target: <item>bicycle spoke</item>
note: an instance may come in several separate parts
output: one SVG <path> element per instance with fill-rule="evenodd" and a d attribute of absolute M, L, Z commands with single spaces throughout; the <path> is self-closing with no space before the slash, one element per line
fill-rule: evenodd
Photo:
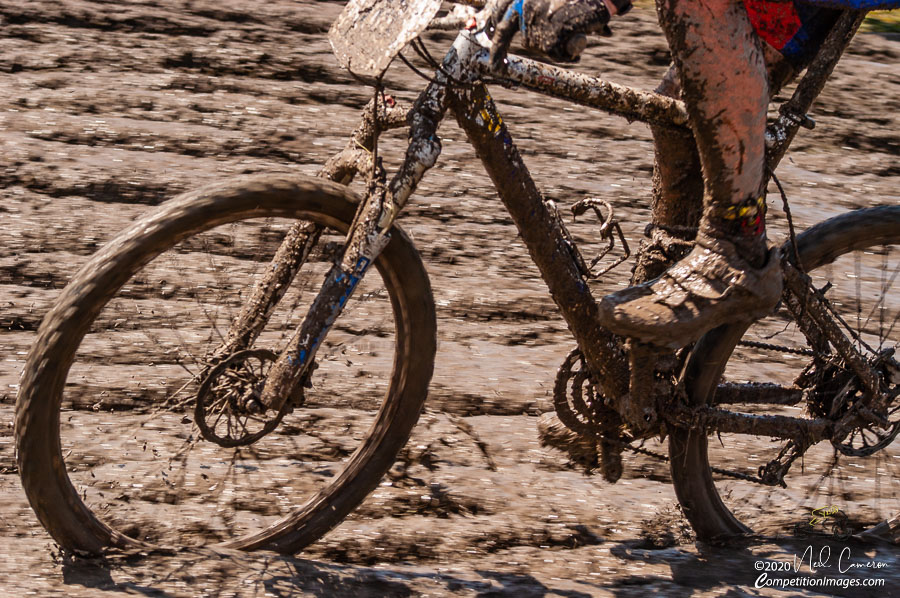
<path fill-rule="evenodd" d="M 800 513 L 835 505 L 848 518 L 839 525 L 841 532 L 856 533 L 900 512 L 900 443 L 893 442 L 892 425 L 885 429 L 873 424 L 861 424 L 840 441 L 843 448 L 852 452 L 845 455 L 825 441 L 812 446 L 791 466 L 784 478 L 787 488 L 765 487 L 748 481 L 756 476 L 756 470 L 777 458 L 781 444 L 738 434 L 722 433 L 719 440 L 708 439 L 706 452 L 710 465 L 747 476 L 739 480 L 715 473 L 715 487 L 722 501 L 741 520 L 762 533 L 789 534 Z M 752 325 L 743 339 L 757 342 L 737 348 L 726 366 L 725 380 L 776 383 L 789 386 L 797 379 L 808 386 L 804 395 L 810 403 L 808 414 L 802 402 L 796 406 L 739 404 L 728 407 L 754 414 L 825 417 L 833 410 L 839 417 L 862 401 L 865 395 L 855 373 L 847 368 L 838 354 L 820 355 L 818 361 L 778 350 L 809 346 L 797 326 L 783 318 L 783 312 Z M 900 312 L 894 287 L 900 273 L 900 246 L 888 245 L 850 253 L 810 272 L 815 288 L 827 289 L 825 295 L 841 327 L 869 363 L 881 363 L 883 351 L 897 347 Z M 887 407 L 886 414 L 891 423 L 900 420 L 900 398 Z M 816 533 L 832 533 L 821 526 Z"/>

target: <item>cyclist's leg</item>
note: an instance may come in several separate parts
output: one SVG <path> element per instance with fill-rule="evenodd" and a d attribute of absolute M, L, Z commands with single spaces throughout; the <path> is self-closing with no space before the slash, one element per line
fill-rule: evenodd
<path fill-rule="evenodd" d="M 764 128 L 769 93 L 762 50 L 742 4 L 736 0 L 658 0 L 658 11 L 674 57 L 698 149 L 704 177 L 703 213 L 695 250 L 655 281 L 606 297 L 601 306 L 601 322 L 618 333 L 658 344 L 677 346 L 693 341 L 708 329 L 729 320 L 760 315 L 771 309 L 780 294 L 780 277 L 776 260 L 768 259 L 764 225 Z"/>
<path fill-rule="evenodd" d="M 691 131 L 658 125 L 650 125 L 654 141 L 654 163 L 652 197 L 652 225 L 649 238 L 643 242 L 631 282 L 634 286 L 661 275 L 668 266 L 683 258 L 690 250 L 703 210 L 703 179 L 698 151 Z M 774 47 L 762 42 L 771 97 L 796 76 L 797 71 Z M 677 69 L 673 66 L 668 70 L 655 91 L 664 96 L 681 99 L 681 90 Z"/>
<path fill-rule="evenodd" d="M 743 257 L 759 265 L 764 261 L 765 237 L 761 211 L 756 210 L 758 198 L 762 195 L 764 175 L 764 132 L 769 93 L 763 53 L 742 4 L 736 0 L 658 0 L 658 12 L 680 74 L 682 94 L 687 106 L 703 169 L 705 188 L 704 215 L 701 221 L 701 233 L 716 238 L 730 239 L 739 246 Z"/>
<path fill-rule="evenodd" d="M 702 215 L 703 185 L 699 156 L 691 131 L 656 125 L 650 125 L 654 141 L 654 161 L 652 199 L 652 225 L 648 240 L 643 241 L 631 283 L 639 284 L 659 276 L 666 268 L 686 255 L 696 235 L 696 228 Z M 672 66 L 654 91 L 667 97 L 680 98 L 680 86 L 676 69 Z"/>

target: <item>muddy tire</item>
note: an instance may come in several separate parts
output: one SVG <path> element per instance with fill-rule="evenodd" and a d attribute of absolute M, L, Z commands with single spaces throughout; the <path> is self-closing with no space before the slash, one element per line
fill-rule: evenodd
<path fill-rule="evenodd" d="M 676 493 L 686 516 L 701 540 L 714 541 L 747 534 L 778 535 L 790 534 L 797 521 L 807 521 L 811 510 L 850 499 L 878 503 L 880 513 L 848 513 L 858 518 L 853 533 L 859 533 L 900 514 L 900 496 L 896 489 L 899 476 L 895 466 L 898 441 L 851 466 L 853 475 L 847 475 L 843 460 L 833 466 L 828 462 L 834 449 L 826 441 L 814 446 L 789 471 L 786 489 L 726 478 L 710 470 L 712 465 L 755 476 L 757 467 L 775 456 L 782 443 L 772 443 L 772 439 L 724 433 L 718 437 L 674 428 L 670 435 L 671 470 Z M 900 206 L 887 206 L 853 211 L 818 224 L 798 237 L 799 254 L 805 269 L 810 272 L 817 288 L 828 288 L 826 296 L 846 317 L 851 326 L 869 316 L 859 328 L 876 349 L 898 345 L 897 300 L 890 298 L 891 287 L 897 285 L 897 255 L 900 250 Z M 755 349 L 737 348 L 748 353 L 738 356 L 735 350 L 739 340 L 751 338 L 778 345 L 794 329 L 794 345 L 807 350 L 807 342 L 784 310 L 780 312 L 749 327 L 745 324 L 726 325 L 710 332 L 697 343 L 686 365 L 685 380 L 690 402 L 694 405 L 712 404 L 718 384 L 729 379 L 726 371 L 730 358 L 748 360 L 756 365 L 750 373 L 743 369 L 743 377 L 760 371 L 758 382 L 770 381 L 790 386 L 811 359 L 787 353 L 773 359 Z M 735 405 L 738 411 L 760 414 L 775 413 L 776 406 Z M 808 410 L 791 407 L 790 415 L 808 417 Z M 873 331 L 880 316 L 883 334 Z M 887 490 L 889 495 L 880 499 L 874 495 Z M 877 466 L 873 463 L 880 456 L 885 461 Z M 770 379 L 782 372 L 781 380 Z M 874 472 L 860 473 L 873 466 Z M 861 482 L 870 475 L 868 486 Z M 842 284 L 848 295 L 841 295 Z M 880 477 L 886 481 L 873 484 Z M 817 457 L 813 449 L 823 452 Z"/>
<path fill-rule="evenodd" d="M 345 187 L 315 179 L 289 175 L 247 178 L 180 196 L 145 216 L 99 251 L 72 279 L 43 321 L 28 358 L 16 404 L 17 458 L 25 492 L 41 523 L 61 546 L 77 552 L 97 553 L 108 547 L 139 547 L 178 544 L 180 540 L 169 542 L 129 529 L 128 514 L 109 522 L 108 509 L 144 501 L 143 509 L 182 499 L 171 491 L 174 467 L 189 454 L 197 458 L 220 448 L 202 440 L 190 426 L 191 404 L 173 416 L 141 403 L 143 396 L 127 396 L 155 421 L 181 423 L 179 458 L 151 457 L 147 463 L 169 463 L 157 490 L 138 493 L 120 481 L 95 486 L 95 480 L 112 471 L 106 460 L 128 461 L 117 443 L 101 461 L 88 451 L 78 460 L 69 462 L 70 453 L 81 451 L 79 438 L 91 443 L 101 433 L 105 443 L 125 442 L 132 433 L 148 455 L 147 444 L 171 431 L 158 425 L 152 436 L 138 439 L 145 423 L 135 424 L 126 432 L 115 429 L 110 422 L 133 415 L 125 403 L 103 403 L 110 393 L 98 392 L 94 408 L 78 408 L 80 397 L 62 399 L 65 393 L 91 388 L 70 372 L 84 351 L 96 350 L 95 370 L 123 357 L 102 348 L 80 347 L 87 334 L 103 327 L 98 318 L 112 299 L 146 281 L 142 273 L 165 251 L 177 257 L 193 250 L 190 243 L 212 228 L 227 224 L 229 233 L 249 219 L 311 220 L 333 231 L 335 240 L 348 230 L 359 200 Z M 221 530 L 201 542 L 241 549 L 269 549 L 290 554 L 317 540 L 353 510 L 375 488 L 407 440 L 425 400 L 435 355 L 435 311 L 429 283 L 422 261 L 406 234 L 397 229 L 370 273 L 384 284 L 370 296 L 383 301 L 382 320 L 390 320 L 377 337 L 391 339 L 393 349 L 377 357 L 387 370 L 386 381 L 354 432 L 329 448 L 329 461 L 322 457 L 316 473 L 321 484 L 293 505 L 283 494 L 263 519 L 260 504 L 250 504 L 241 512 L 218 493 L 219 509 L 229 508 L 232 522 L 254 509 L 252 522 L 240 536 Z M 342 390 L 309 421 L 318 426 L 314 431 L 295 423 L 280 443 L 249 456 L 269 458 L 284 479 L 273 486 L 272 494 L 290 485 L 298 467 L 323 454 L 305 433 L 322 435 L 321 417 L 332 414 L 338 421 L 333 430 L 352 427 L 340 422 L 340 408 L 348 391 Z M 222 484 L 236 483 L 242 473 L 255 471 L 251 465 L 234 466 L 235 460 L 248 458 L 245 452 L 215 457 L 217 464 L 232 463 L 214 485 L 214 468 L 199 472 L 183 471 L 181 480 L 204 480 L 210 491 Z M 60 428 L 93 416 L 106 419 L 63 446 Z M 220 256 L 227 286 L 238 286 L 241 261 Z M 175 334 L 183 345 L 186 341 L 177 316 L 170 316 L 171 327 L 154 331 L 160 342 Z M 213 285 L 192 288 L 190 298 L 179 304 L 181 315 L 196 312 L 197 294 Z M 209 239 L 237 255 L 235 238 L 223 234 Z M 166 305 L 161 301 L 126 323 L 136 325 Z M 161 354 L 132 367 L 163 366 Z M 169 301 L 181 291 L 169 282 L 162 297 Z M 191 515 L 192 530 L 207 524 L 202 517 Z M 363 332 L 345 331 L 345 347 Z M 368 374 L 354 380 L 355 387 L 365 388 Z M 185 276 L 189 280 L 212 268 L 200 268 Z M 164 524 L 168 515 L 154 515 L 152 523 Z M 174 517 L 194 506 L 174 506 Z M 203 306 L 207 319 L 215 315 L 211 307 Z M 199 260 L 191 256 L 184 263 L 193 267 Z M 152 352 L 157 344 L 139 342 Z M 265 484 L 271 480 L 259 477 L 253 484 Z M 310 441 L 299 448 L 297 437 Z M 339 385 L 348 381 L 333 375 Z M 151 386 L 147 380 L 135 389 Z"/>

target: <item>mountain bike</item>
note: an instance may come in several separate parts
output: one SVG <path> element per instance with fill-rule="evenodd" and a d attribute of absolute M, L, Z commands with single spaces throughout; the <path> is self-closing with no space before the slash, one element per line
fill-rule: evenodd
<path fill-rule="evenodd" d="M 645 439 L 668 437 L 671 478 L 686 516 L 700 539 L 713 541 L 756 534 L 790 533 L 804 504 L 806 511 L 854 499 L 860 508 L 845 509 L 847 533 L 889 539 L 897 528 L 896 437 L 900 428 L 897 303 L 888 293 L 897 278 L 900 206 L 872 207 L 823 221 L 783 245 L 784 296 L 775 315 L 755 323 L 739 322 L 712 330 L 693 346 L 675 353 L 617 337 L 596 324 L 597 303 L 591 287 L 625 257 L 603 268 L 583 257 L 555 204 L 539 192 L 488 90 L 486 82 L 533 91 L 663 127 L 686 129 L 689 120 L 682 102 L 513 55 L 504 74 L 490 70 L 489 41 L 476 11 L 435 20 L 439 27 L 460 29 L 452 47 L 438 65 L 420 38 L 441 2 L 422 0 L 406 3 L 349 3 L 331 36 L 342 64 L 376 89 L 345 149 L 328 161 L 317 178 L 279 173 L 228 181 L 177 197 L 149 213 L 106 245 L 75 276 L 46 315 L 27 360 L 16 405 L 17 458 L 25 491 L 41 523 L 59 544 L 74 551 L 213 543 L 240 549 L 301 550 L 346 518 L 382 482 L 400 479 L 392 469 L 424 406 L 436 351 L 435 304 L 423 261 L 396 219 L 442 151 L 437 126 L 451 114 L 477 152 L 576 342 L 555 380 L 554 406 L 564 425 L 599 448 L 598 466 L 610 482 L 621 474 L 624 451 L 646 452 Z M 800 128 L 813 126 L 807 114 L 864 16 L 848 12 L 841 16 L 826 42 L 768 129 L 768 164 L 773 171 Z M 434 72 L 413 106 L 401 106 L 383 93 L 379 74 L 406 47 L 416 51 Z M 626 243 L 609 202 L 591 197 L 574 204 L 575 214 L 593 212 L 600 218 L 597 236 L 611 249 Z M 377 144 L 383 131 L 408 127 L 408 149 L 395 175 L 388 179 Z M 749 359 L 762 381 L 735 382 L 730 367 Z M 367 190 L 361 199 L 347 185 L 362 172 Z"/>

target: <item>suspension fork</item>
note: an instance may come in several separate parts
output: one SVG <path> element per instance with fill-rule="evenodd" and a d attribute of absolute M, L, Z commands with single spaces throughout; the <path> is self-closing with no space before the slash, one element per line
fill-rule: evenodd
<path fill-rule="evenodd" d="M 263 275 L 254 286 L 248 299 L 228 330 L 223 343 L 212 354 L 209 361 L 215 363 L 238 351 L 251 347 L 267 323 L 272 312 L 289 288 L 296 275 L 307 260 L 312 249 L 317 244 L 322 228 L 313 222 L 297 221 L 289 230 Z M 373 117 L 372 102 L 364 111 L 360 124 L 353 132 L 345 148 L 328 160 L 317 176 L 329 180 L 346 185 L 350 183 L 357 173 L 370 170 L 372 149 L 380 132 L 406 126 L 408 107 L 378 105 L 377 124 Z"/>
<path fill-rule="evenodd" d="M 447 109 L 447 90 L 449 81 L 445 75 L 439 74 L 418 99 L 407 117 L 410 141 L 403 164 L 388 186 L 373 181 L 348 234 L 342 259 L 330 269 L 320 290 L 304 320 L 275 362 L 267 377 L 260 400 L 265 408 L 278 411 L 308 371 L 318 349 L 368 269 L 390 240 L 390 230 L 395 220 L 427 170 L 434 165 L 441 151 L 441 146 L 436 130 Z M 445 63 L 453 58 L 452 50 Z"/>
<path fill-rule="evenodd" d="M 452 108 L 460 125 L 475 148 L 520 233 L 593 372 L 597 375 L 603 394 L 608 397 L 619 397 L 628 392 L 628 366 L 618 338 L 596 324 L 598 308 L 574 256 L 574 250 L 553 207 L 540 195 L 484 85 L 479 82 L 463 88 L 456 84 L 465 78 L 473 62 L 485 52 L 469 32 L 461 32 L 434 79 L 420 96 L 409 115 L 410 141 L 404 163 L 388 187 L 368 195 L 349 234 L 342 261 L 331 269 L 306 318 L 272 368 L 266 381 L 261 400 L 266 407 L 278 410 L 307 371 L 316 351 L 368 268 L 388 241 L 388 230 L 426 171 L 434 165 L 441 149 L 436 130 L 448 107 Z"/>

